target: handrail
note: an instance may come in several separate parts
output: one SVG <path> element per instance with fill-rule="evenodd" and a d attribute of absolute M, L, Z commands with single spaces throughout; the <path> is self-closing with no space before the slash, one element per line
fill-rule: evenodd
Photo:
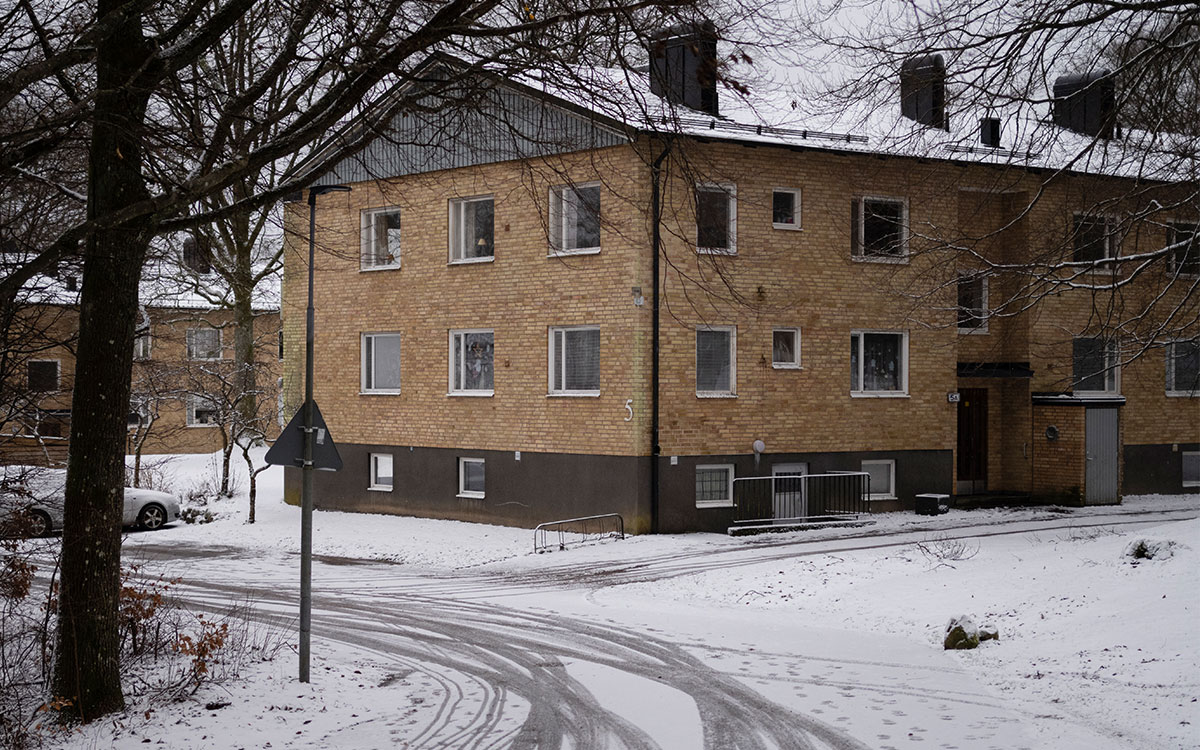
<path fill-rule="evenodd" d="M 571 524 L 582 524 L 582 531 L 571 531 L 584 537 L 583 541 L 587 541 L 589 536 L 593 536 L 597 539 L 608 537 L 625 539 L 623 517 L 616 513 L 591 516 L 553 521 L 540 524 L 534 528 L 534 552 L 538 553 L 551 547 L 546 537 L 553 530 L 558 532 L 558 545 L 560 550 L 566 550 L 566 540 L 567 526 Z M 594 531 L 588 530 L 594 521 L 599 528 Z M 615 520 L 615 524 L 603 524 L 607 520 Z M 606 530 L 607 525 L 613 527 Z"/>

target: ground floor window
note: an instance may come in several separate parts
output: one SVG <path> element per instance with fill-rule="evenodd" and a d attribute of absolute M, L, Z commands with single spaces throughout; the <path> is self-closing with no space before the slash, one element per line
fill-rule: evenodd
<path fill-rule="evenodd" d="M 393 459 L 392 454 L 370 453 L 370 484 L 368 489 L 379 491 L 391 491 L 393 487 Z"/>
<path fill-rule="evenodd" d="M 187 397 L 187 408 L 186 425 L 191 426 L 216 426 L 218 422 L 218 408 L 215 401 L 206 397 L 194 394 Z"/>
<path fill-rule="evenodd" d="M 1200 451 L 1186 451 L 1182 453 L 1182 475 L 1183 479 L 1182 483 L 1184 487 L 1200 487 Z"/>
<path fill-rule="evenodd" d="M 482 499 L 485 495 L 485 460 L 480 458 L 459 458 L 458 463 L 459 487 L 458 497 Z"/>
<path fill-rule="evenodd" d="M 861 466 L 861 470 L 869 475 L 870 481 L 869 496 L 871 500 L 895 499 L 895 460 L 863 460 Z"/>
<path fill-rule="evenodd" d="M 701 465 L 696 467 L 696 507 L 722 507 L 733 506 L 733 489 L 734 467 L 731 463 L 720 465 Z"/>
<path fill-rule="evenodd" d="M 1195 340 L 1174 342 L 1166 348 L 1166 393 L 1172 396 L 1200 396 L 1200 338 Z"/>

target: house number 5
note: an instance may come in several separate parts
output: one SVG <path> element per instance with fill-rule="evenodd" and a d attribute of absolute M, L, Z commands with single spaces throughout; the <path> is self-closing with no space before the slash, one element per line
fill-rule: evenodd
<path fill-rule="evenodd" d="M 624 406 L 627 412 L 627 415 L 624 419 L 624 421 L 628 422 L 632 420 L 634 416 L 633 406 L 632 408 L 633 399 L 627 399 Z"/>

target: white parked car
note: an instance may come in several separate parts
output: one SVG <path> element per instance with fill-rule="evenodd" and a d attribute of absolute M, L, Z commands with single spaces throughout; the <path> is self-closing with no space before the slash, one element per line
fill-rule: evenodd
<path fill-rule="evenodd" d="M 44 536 L 62 529 L 64 512 L 63 503 L 65 477 L 63 472 L 57 471 L 49 475 L 41 475 L 6 493 L 0 500 L 0 512 L 5 518 L 5 526 L 18 525 L 20 531 L 29 536 Z M 177 498 L 169 493 L 146 489 L 125 487 L 122 526 L 156 530 L 179 519 L 180 507 Z"/>

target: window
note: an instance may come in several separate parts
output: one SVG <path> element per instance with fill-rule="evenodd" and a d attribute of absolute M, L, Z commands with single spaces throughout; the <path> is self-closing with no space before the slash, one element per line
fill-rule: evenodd
<path fill-rule="evenodd" d="M 395 394 L 400 392 L 401 364 L 400 360 L 401 338 L 400 333 L 363 333 L 361 339 L 361 393 L 372 393 Z"/>
<path fill-rule="evenodd" d="M 136 360 L 145 360 L 150 358 L 151 354 L 151 335 L 148 329 L 135 336 L 133 352 L 133 358 Z"/>
<path fill-rule="evenodd" d="M 206 397 L 192 394 L 187 397 L 187 406 L 186 425 L 191 426 L 215 426 L 218 422 L 218 410 L 216 402 Z"/>
<path fill-rule="evenodd" d="M 380 491 L 391 491 L 393 487 L 393 458 L 391 454 L 371 453 L 369 457 L 370 463 L 370 481 L 369 490 Z"/>
<path fill-rule="evenodd" d="M 598 327 L 550 328 L 549 380 L 551 393 L 562 395 L 599 395 L 600 385 L 599 360 L 600 346 L 600 332 Z"/>
<path fill-rule="evenodd" d="M 895 460 L 864 460 L 861 464 L 861 470 L 869 475 L 870 482 L 869 491 L 869 498 L 873 500 L 880 499 L 896 499 L 895 488 Z"/>
<path fill-rule="evenodd" d="M 959 333 L 986 333 L 988 329 L 988 280 L 986 276 L 960 276 L 957 282 L 957 325 Z"/>
<path fill-rule="evenodd" d="M 189 328 L 186 332 L 186 347 L 188 359 L 205 360 L 216 360 L 221 358 L 222 351 L 221 336 L 221 329 L 206 327 L 204 328 Z"/>
<path fill-rule="evenodd" d="M 201 275 L 206 275 L 212 272 L 212 258 L 211 245 L 207 235 L 190 235 L 183 240 L 182 255 L 183 266 L 195 273 Z"/>
<path fill-rule="evenodd" d="M 1074 392 L 1081 395 L 1092 394 L 1114 394 L 1118 392 L 1118 359 L 1119 355 L 1117 343 L 1099 338 L 1083 338 L 1073 339 L 1073 370 Z"/>
<path fill-rule="evenodd" d="M 150 423 L 150 406 L 146 398 L 136 396 L 131 399 L 130 406 L 130 410 L 127 417 L 127 425 L 128 429 L 137 429 Z"/>
<path fill-rule="evenodd" d="M 58 360 L 32 360 L 27 363 L 27 381 L 28 389 L 32 392 L 51 392 L 59 390 L 60 385 L 59 380 L 60 373 L 59 368 L 60 364 Z"/>
<path fill-rule="evenodd" d="M 1074 219 L 1072 240 L 1073 244 L 1073 253 L 1072 260 L 1076 262 L 1095 262 L 1117 257 L 1117 240 L 1115 222 L 1112 218 L 1100 216 L 1076 215 Z"/>
<path fill-rule="evenodd" d="M 800 189 L 774 188 L 772 196 L 772 224 L 775 229 L 797 230 L 801 229 L 801 194 Z"/>
<path fill-rule="evenodd" d="M 401 214 L 399 208 L 381 208 L 361 211 L 361 269 L 366 270 L 399 267 L 401 256 Z"/>
<path fill-rule="evenodd" d="M 907 332 L 869 331 L 853 331 L 851 335 L 851 394 L 859 396 L 880 396 L 907 395 L 908 337 Z"/>
<path fill-rule="evenodd" d="M 857 258 L 871 260 L 903 260 L 907 254 L 907 203 L 902 199 L 863 197 L 852 201 L 852 255 Z"/>
<path fill-rule="evenodd" d="M 278 333 L 278 359 L 283 361 L 284 357 L 284 333 L 281 329 Z"/>
<path fill-rule="evenodd" d="M 1200 396 L 1200 338 L 1187 341 L 1172 342 L 1166 349 L 1166 391 L 1168 396 L 1196 397 Z"/>
<path fill-rule="evenodd" d="M 733 505 L 733 489 L 734 467 L 731 463 L 720 465 L 700 465 L 696 467 L 696 507 L 727 507 Z"/>
<path fill-rule="evenodd" d="M 701 184 L 696 187 L 696 199 L 697 251 L 702 253 L 719 254 L 736 254 L 736 187 L 731 184 Z"/>
<path fill-rule="evenodd" d="M 472 395 L 489 396 L 493 394 L 494 351 L 492 330 L 464 330 L 450 332 L 450 393 L 456 395 Z"/>
<path fill-rule="evenodd" d="M 1184 451 L 1181 453 L 1182 461 L 1182 487 L 1200 487 L 1200 452 L 1196 451 Z"/>
<path fill-rule="evenodd" d="M 1195 276 L 1200 275 L 1200 224 L 1173 223 L 1168 225 L 1168 245 L 1171 249 L 1168 256 L 1168 266 L 1171 272 L 1182 275 Z"/>
<path fill-rule="evenodd" d="M 552 252 L 560 254 L 593 253 L 600 251 L 600 187 L 597 183 L 572 187 L 567 186 L 552 188 L 550 196 L 549 229 Z"/>
<path fill-rule="evenodd" d="M 800 328 L 775 328 L 772 334 L 772 367 L 779 369 L 789 368 L 796 369 L 800 367 Z"/>
<path fill-rule="evenodd" d="M 459 489 L 458 496 L 464 498 L 473 498 L 480 499 L 485 497 L 485 460 L 478 458 L 458 458 Z"/>
<path fill-rule="evenodd" d="M 736 396 L 736 329 L 732 327 L 703 327 L 696 330 L 696 394 L 701 397 Z"/>
<path fill-rule="evenodd" d="M 492 260 L 494 255 L 494 205 L 492 196 L 475 198 L 450 200 L 450 225 L 449 229 L 450 259 L 452 263 L 480 262 Z"/>

